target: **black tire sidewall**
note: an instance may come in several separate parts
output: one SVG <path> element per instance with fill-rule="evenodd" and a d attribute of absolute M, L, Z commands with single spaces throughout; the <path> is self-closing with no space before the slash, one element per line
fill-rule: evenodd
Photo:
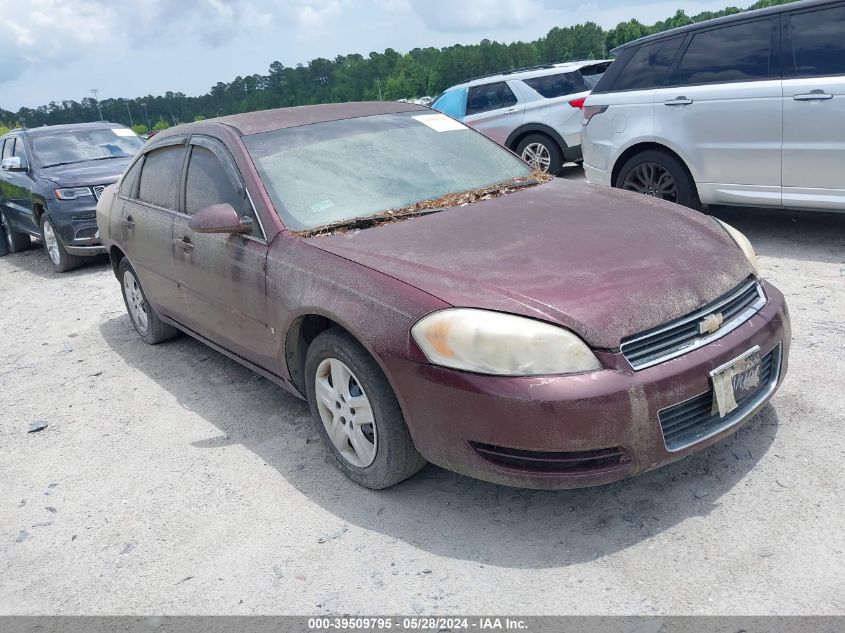
<path fill-rule="evenodd" d="M 536 134 L 530 134 L 522 139 L 517 146 L 516 151 L 518 156 L 522 157 L 522 153 L 527 146 L 534 143 L 539 143 L 544 145 L 549 152 L 550 158 L 550 163 L 548 173 L 555 176 L 560 170 L 563 164 L 563 159 L 562 152 L 555 141 L 550 137 L 544 134 Z"/>
<path fill-rule="evenodd" d="M 0 211 L 0 215 L 2 215 L 2 227 L 0 227 L 0 236 L 2 239 L 0 246 L 0 255 L 12 254 L 21 252 L 31 247 L 31 241 L 28 235 L 19 233 L 10 226 L 5 211 Z"/>
<path fill-rule="evenodd" d="M 649 150 L 632 156 L 621 168 L 614 186 L 621 189 L 626 176 L 638 165 L 645 162 L 659 164 L 670 173 L 675 180 L 678 191 L 678 198 L 676 203 L 694 209 L 700 209 L 700 204 L 695 185 L 684 166 L 676 159 L 668 153 L 657 150 Z"/>

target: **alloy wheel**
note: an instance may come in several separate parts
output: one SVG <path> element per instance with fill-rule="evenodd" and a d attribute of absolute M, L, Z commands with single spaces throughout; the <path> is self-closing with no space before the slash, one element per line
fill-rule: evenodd
<path fill-rule="evenodd" d="M 49 255 L 54 265 L 59 266 L 61 259 L 59 248 L 58 241 L 51 223 L 49 220 L 45 220 L 43 227 L 44 241 Z"/>
<path fill-rule="evenodd" d="M 524 160 L 535 169 L 540 170 L 544 172 L 548 172 L 551 162 L 551 156 L 547 147 L 541 143 L 531 143 L 523 149 L 521 157 Z"/>
<path fill-rule="evenodd" d="M 378 437 L 374 415 L 372 406 L 357 377 L 347 365 L 335 358 L 326 358 L 318 365 L 315 377 L 315 395 L 321 420 L 332 443 L 346 461 L 356 467 L 365 468 L 372 464 L 376 457 Z"/>
<path fill-rule="evenodd" d="M 674 177 L 664 166 L 653 162 L 644 162 L 637 165 L 626 175 L 621 188 L 627 190 L 670 201 L 677 202 L 678 196 L 678 188 Z"/>
<path fill-rule="evenodd" d="M 124 293 L 130 314 L 135 325 L 142 334 L 146 332 L 149 326 L 149 319 L 143 294 L 137 280 L 130 270 L 124 271 L 123 280 Z"/>

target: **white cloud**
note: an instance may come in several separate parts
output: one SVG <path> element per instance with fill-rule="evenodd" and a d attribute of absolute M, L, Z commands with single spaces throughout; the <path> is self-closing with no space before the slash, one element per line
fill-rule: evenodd
<path fill-rule="evenodd" d="M 533 21 L 544 10 L 540 0 L 475 0 L 464 2 L 453 0 L 410 0 L 411 6 L 430 28 L 446 32 L 455 32 L 480 31 L 505 27 L 521 27 Z"/>

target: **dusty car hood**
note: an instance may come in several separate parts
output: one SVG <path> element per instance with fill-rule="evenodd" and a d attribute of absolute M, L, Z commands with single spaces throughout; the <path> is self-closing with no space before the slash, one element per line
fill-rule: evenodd
<path fill-rule="evenodd" d="M 351 233 L 310 237 L 307 243 L 397 278 L 455 306 L 471 306 L 526 315 L 555 322 L 573 329 L 594 347 L 616 349 L 621 339 L 688 313 L 733 288 L 752 273 L 751 265 L 725 232 L 709 217 L 659 200 L 599 186 L 559 180 L 496 199 Z"/>
<path fill-rule="evenodd" d="M 110 184 L 116 182 L 133 158 L 116 158 L 44 168 L 40 169 L 40 176 L 57 184 L 64 187 L 75 186 Z"/>

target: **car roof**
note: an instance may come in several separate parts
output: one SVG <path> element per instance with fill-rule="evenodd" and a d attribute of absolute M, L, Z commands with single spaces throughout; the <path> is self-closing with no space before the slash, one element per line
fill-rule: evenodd
<path fill-rule="evenodd" d="M 611 54 L 616 55 L 625 50 L 636 46 L 704 28 L 731 23 L 794 10 L 833 4 L 841 0 L 803 0 L 796 2 L 789 2 L 783 4 L 751 11 L 747 11 L 691 24 L 643 37 L 621 45 L 611 50 Z"/>
<path fill-rule="evenodd" d="M 443 92 L 448 92 L 455 89 L 503 81 L 510 79 L 522 79 L 548 75 L 561 72 L 574 71 L 589 66 L 605 63 L 610 63 L 614 60 L 606 59 L 598 59 L 594 60 L 582 60 L 557 63 L 500 72 L 473 78 L 451 87 Z"/>
<path fill-rule="evenodd" d="M 23 128 L 13 131 L 26 134 L 32 137 L 37 137 L 70 132 L 81 130 L 109 129 L 118 128 L 125 128 L 126 126 L 106 121 L 98 121 L 96 122 L 72 124 L 51 125 L 47 125 L 35 128 Z"/>
<path fill-rule="evenodd" d="M 225 125 L 236 130 L 241 136 L 317 123 L 384 114 L 413 111 L 430 111 L 427 107 L 411 103 L 387 102 L 354 102 L 313 105 L 267 110 L 226 116 L 184 125 L 168 130 L 183 133 L 200 124 L 217 123 Z"/>

